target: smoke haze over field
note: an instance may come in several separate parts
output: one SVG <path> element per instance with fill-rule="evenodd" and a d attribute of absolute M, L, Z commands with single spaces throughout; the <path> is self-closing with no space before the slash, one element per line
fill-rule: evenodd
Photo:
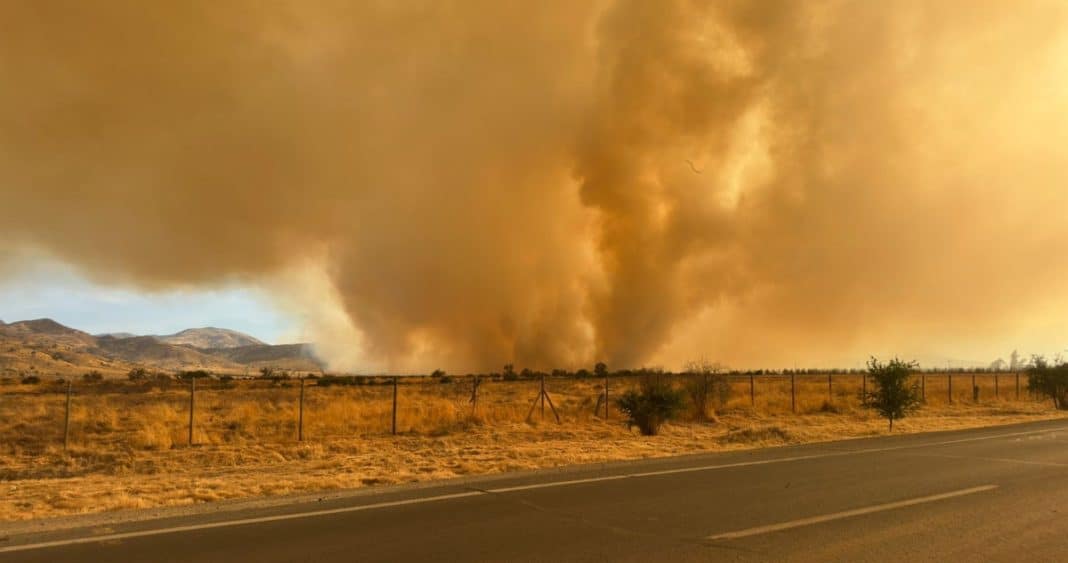
<path fill-rule="evenodd" d="M 14 269 L 24 247 L 71 262 L 97 281 L 154 290 L 242 281 L 271 287 L 281 305 L 306 319 L 308 334 L 336 368 L 401 370 L 576 366 L 604 360 L 617 367 L 656 363 L 672 368 L 701 354 L 737 365 L 838 364 L 868 353 L 996 355 L 1011 347 L 1061 349 L 1068 324 L 1068 226 L 1062 217 L 1068 206 L 1068 5 L 1058 1 L 742 2 L 565 1 L 510 5 L 502 2 L 184 3 L 11 1 L 0 5 L 0 252 L 0 269 Z"/>

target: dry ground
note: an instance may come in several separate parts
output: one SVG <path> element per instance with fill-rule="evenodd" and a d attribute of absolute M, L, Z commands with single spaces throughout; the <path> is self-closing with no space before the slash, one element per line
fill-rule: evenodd
<path fill-rule="evenodd" d="M 860 376 L 836 376 L 829 395 L 825 376 L 797 378 L 797 413 L 792 414 L 789 377 L 757 378 L 753 405 L 748 380 L 733 381 L 729 400 L 700 422 L 693 411 L 655 437 L 642 437 L 626 428 L 614 408 L 607 423 L 593 414 L 603 383 L 596 380 L 549 380 L 548 389 L 563 421 L 557 425 L 547 404 L 544 420 L 536 408 L 531 422 L 523 421 L 538 390 L 538 381 L 486 382 L 481 385 L 477 411 L 470 406 L 470 380 L 459 378 L 447 383 L 415 383 L 399 385 L 398 436 L 389 435 L 393 388 L 388 385 L 332 387 L 306 386 L 303 443 L 296 441 L 299 388 L 295 382 L 200 385 L 196 397 L 195 447 L 188 447 L 189 390 L 176 384 L 168 388 L 103 385 L 77 385 L 72 401 L 69 450 L 62 447 L 65 396 L 60 386 L 15 386 L 0 387 L 0 522 L 117 509 L 191 504 L 233 498 L 349 488 L 574 464 L 868 436 L 886 433 L 886 423 L 859 405 Z M 926 376 L 927 406 L 894 426 L 897 433 L 952 429 L 1061 417 L 1047 402 L 1028 401 L 1025 380 L 1021 382 L 1021 400 L 1015 400 L 1015 376 L 1001 375 L 995 399 L 992 376 L 979 376 L 981 402 L 971 403 L 971 376 L 954 376 L 954 404 L 949 406 L 946 376 Z M 635 379 L 612 379 L 613 395 L 638 384 Z M 665 383 L 683 386 L 686 380 L 665 377 Z"/>

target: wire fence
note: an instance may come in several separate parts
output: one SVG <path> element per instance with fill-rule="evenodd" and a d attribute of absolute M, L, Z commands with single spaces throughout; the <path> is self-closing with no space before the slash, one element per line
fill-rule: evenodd
<path fill-rule="evenodd" d="M 703 420 L 710 410 L 720 413 L 806 414 L 862 408 L 871 379 L 859 373 L 691 374 L 646 373 L 584 377 L 543 375 L 530 377 L 472 376 L 381 376 L 244 379 L 191 378 L 185 381 L 166 378 L 136 382 L 116 380 L 89 382 L 45 381 L 35 385 L 7 385 L 0 388 L 0 432 L 9 452 L 30 453 L 56 447 L 91 447 L 98 445 L 159 449 L 206 444 L 322 440 L 363 435 L 411 434 L 442 435 L 473 424 L 540 423 L 565 425 L 593 421 L 623 423 L 615 400 L 649 380 L 685 391 L 690 420 Z M 942 373 L 917 373 L 912 377 L 926 405 L 977 404 L 1038 400 L 1028 392 L 1027 373 Z"/>

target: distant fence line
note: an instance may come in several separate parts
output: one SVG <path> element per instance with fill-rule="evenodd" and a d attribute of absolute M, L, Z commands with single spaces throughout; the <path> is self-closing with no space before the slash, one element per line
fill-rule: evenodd
<path fill-rule="evenodd" d="M 706 399 L 711 390 L 710 382 L 725 381 L 735 402 L 747 400 L 754 409 L 762 393 L 789 394 L 789 412 L 797 414 L 800 396 L 824 395 L 824 408 L 851 396 L 862 403 L 870 382 L 866 372 L 793 370 L 774 372 L 759 371 L 706 373 L 614 372 L 597 375 L 504 374 L 452 376 L 447 375 L 425 376 L 321 376 L 253 378 L 213 377 L 201 371 L 202 376 L 174 379 L 150 378 L 142 381 L 104 380 L 93 379 L 76 383 L 71 380 L 42 381 L 31 388 L 0 392 L 0 410 L 26 396 L 59 395 L 63 398 L 62 441 L 65 450 L 70 444 L 72 403 L 78 395 L 119 397 L 155 392 L 188 392 L 188 445 L 195 445 L 195 429 L 197 425 L 197 395 L 206 391 L 238 393 L 258 389 L 295 389 L 295 439 L 304 442 L 306 388 L 357 387 L 386 387 L 391 401 L 389 432 L 398 434 L 398 410 L 404 408 L 402 389 L 417 386 L 430 390 L 447 385 L 461 387 L 473 413 L 477 411 L 480 401 L 485 399 L 483 387 L 488 382 L 504 385 L 537 384 L 537 391 L 526 399 L 531 403 L 525 419 L 529 422 L 538 406 L 544 419 L 547 405 L 558 424 L 563 423 L 552 398 L 554 384 L 584 382 L 597 391 L 597 403 L 588 413 L 606 421 L 611 420 L 610 401 L 640 380 L 655 380 L 656 384 L 676 386 L 703 382 Z M 1026 372 L 932 371 L 914 372 L 913 377 L 924 403 L 937 396 L 942 404 L 979 403 L 988 400 L 1038 400 L 1028 389 Z M 779 383 L 779 389 L 771 390 L 768 383 Z M 851 387 L 854 393 L 842 392 Z"/>

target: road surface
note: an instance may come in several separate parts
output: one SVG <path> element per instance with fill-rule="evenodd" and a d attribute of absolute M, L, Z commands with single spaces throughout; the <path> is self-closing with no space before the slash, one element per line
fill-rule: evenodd
<path fill-rule="evenodd" d="M 974 430 L 891 437 L 614 464 L 563 471 L 481 479 L 304 504 L 197 515 L 87 529 L 9 537 L 0 542 L 0 561 L 156 561 L 274 562 L 279 561 L 828 561 L 1063 561 L 1068 559 L 1068 421 L 1052 421 Z"/>

